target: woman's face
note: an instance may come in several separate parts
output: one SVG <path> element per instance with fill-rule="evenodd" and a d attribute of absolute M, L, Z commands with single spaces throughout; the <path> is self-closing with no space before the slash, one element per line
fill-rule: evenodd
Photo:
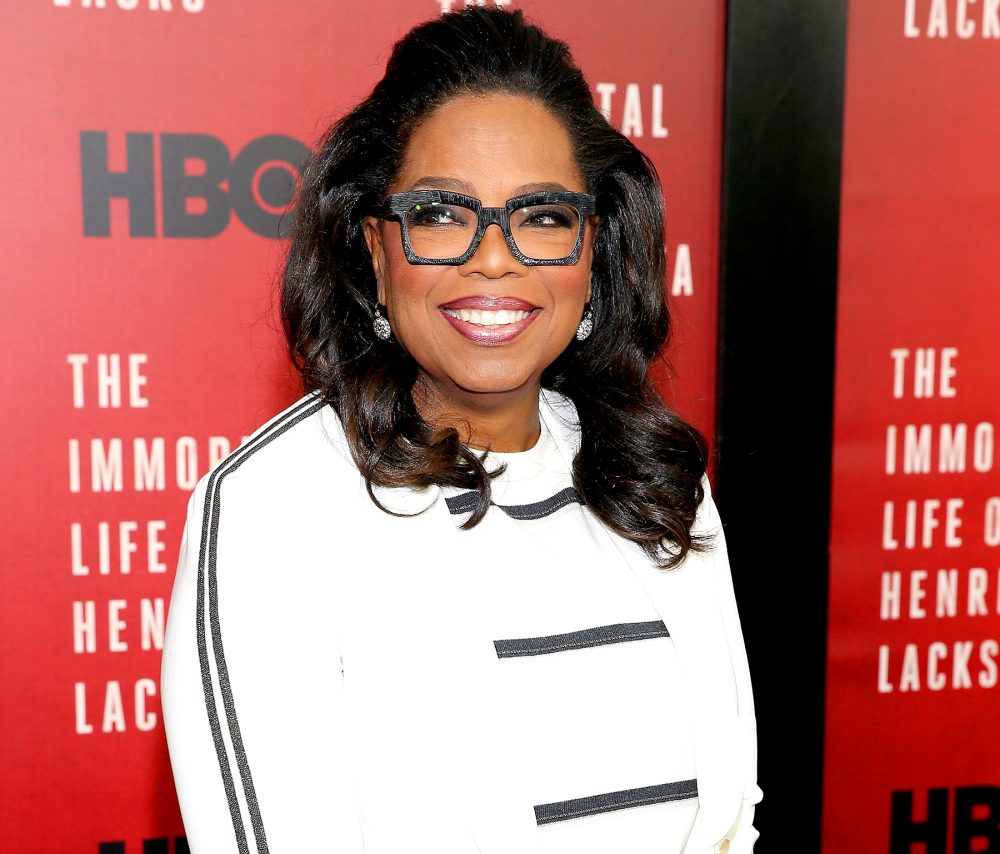
<path fill-rule="evenodd" d="M 589 297 L 594 224 L 586 222 L 579 262 L 568 266 L 525 266 L 513 257 L 498 226 L 489 226 L 472 258 L 462 265 L 410 265 L 404 254 L 398 221 L 366 219 L 364 232 L 371 252 L 380 302 L 385 304 L 392 332 L 422 369 L 424 390 L 443 402 L 473 395 L 491 395 L 490 403 L 500 402 L 502 396 L 537 391 L 542 373 L 571 342 Z M 389 192 L 394 193 L 420 189 L 442 189 L 477 197 L 485 207 L 503 207 L 510 198 L 534 191 L 558 190 L 587 191 L 574 160 L 570 138 L 558 120 L 536 101 L 519 95 L 459 96 L 439 107 L 412 133 L 401 169 Z M 507 313 L 477 316 L 479 312 L 499 309 Z"/>

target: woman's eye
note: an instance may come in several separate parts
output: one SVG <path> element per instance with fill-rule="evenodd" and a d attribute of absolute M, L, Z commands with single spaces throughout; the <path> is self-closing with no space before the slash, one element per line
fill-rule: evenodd
<path fill-rule="evenodd" d="M 408 217 L 410 224 L 417 226 L 464 225 L 467 217 L 464 211 L 455 207 L 438 203 L 431 203 L 417 205 L 409 211 Z"/>
<path fill-rule="evenodd" d="M 576 216 L 574 210 L 560 206 L 547 206 L 545 207 L 529 207 L 521 210 L 521 226 L 541 228 L 573 228 L 576 221 Z"/>

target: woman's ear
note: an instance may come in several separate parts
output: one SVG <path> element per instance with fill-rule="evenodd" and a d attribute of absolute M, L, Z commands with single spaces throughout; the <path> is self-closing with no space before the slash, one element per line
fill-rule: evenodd
<path fill-rule="evenodd" d="M 366 244 L 368 248 L 377 284 L 377 301 L 381 304 L 385 305 L 385 296 L 383 283 L 385 264 L 382 235 L 382 221 L 374 217 L 365 217 L 361 224 Z"/>

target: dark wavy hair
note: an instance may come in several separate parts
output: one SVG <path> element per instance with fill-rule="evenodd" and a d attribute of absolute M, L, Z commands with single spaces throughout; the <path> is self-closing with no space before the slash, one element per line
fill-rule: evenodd
<path fill-rule="evenodd" d="M 593 249 L 591 306 L 594 332 L 583 342 L 574 342 L 542 375 L 542 385 L 572 399 L 580 419 L 583 440 L 572 470 L 574 487 L 593 513 L 612 529 L 639 544 L 656 563 L 668 568 L 707 544 L 690 532 L 702 496 L 707 444 L 699 433 L 666 408 L 650 378 L 650 366 L 667 342 L 670 325 L 666 303 L 662 192 L 652 163 L 595 108 L 590 89 L 566 45 L 525 21 L 520 11 L 473 7 L 417 25 L 394 46 L 384 77 L 365 100 L 333 125 L 305 166 L 283 283 L 282 316 L 290 353 L 307 390 L 319 391 L 340 416 L 355 461 L 376 504 L 372 485 L 399 487 L 452 486 L 479 492 L 478 501 L 464 527 L 477 525 L 490 506 L 490 476 L 479 456 L 462 444 L 456 428 L 435 429 L 420 416 L 412 395 L 420 368 L 396 340 L 381 341 L 372 334 L 376 282 L 361 223 L 384 198 L 402 162 L 411 133 L 435 109 L 458 95 L 509 94 L 534 98 L 562 122 L 573 144 L 578 168 L 598 206 L 599 223 Z"/>

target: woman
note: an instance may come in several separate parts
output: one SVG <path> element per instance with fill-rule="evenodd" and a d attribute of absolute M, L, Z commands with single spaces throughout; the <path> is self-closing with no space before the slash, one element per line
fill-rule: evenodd
<path fill-rule="evenodd" d="M 265 426 L 199 485 L 192 500 L 171 609 L 163 671 L 164 719 L 191 851 L 356 852 L 748 852 L 756 837 L 751 818 L 758 799 L 752 698 L 721 528 L 704 481 L 704 445 L 697 433 L 664 408 L 647 374 L 667 335 L 660 191 L 649 162 L 602 118 L 566 48 L 512 13 L 477 8 L 420 25 L 396 45 L 383 79 L 368 98 L 332 128 L 306 170 L 285 277 L 283 311 L 290 348 L 309 394 Z"/>

